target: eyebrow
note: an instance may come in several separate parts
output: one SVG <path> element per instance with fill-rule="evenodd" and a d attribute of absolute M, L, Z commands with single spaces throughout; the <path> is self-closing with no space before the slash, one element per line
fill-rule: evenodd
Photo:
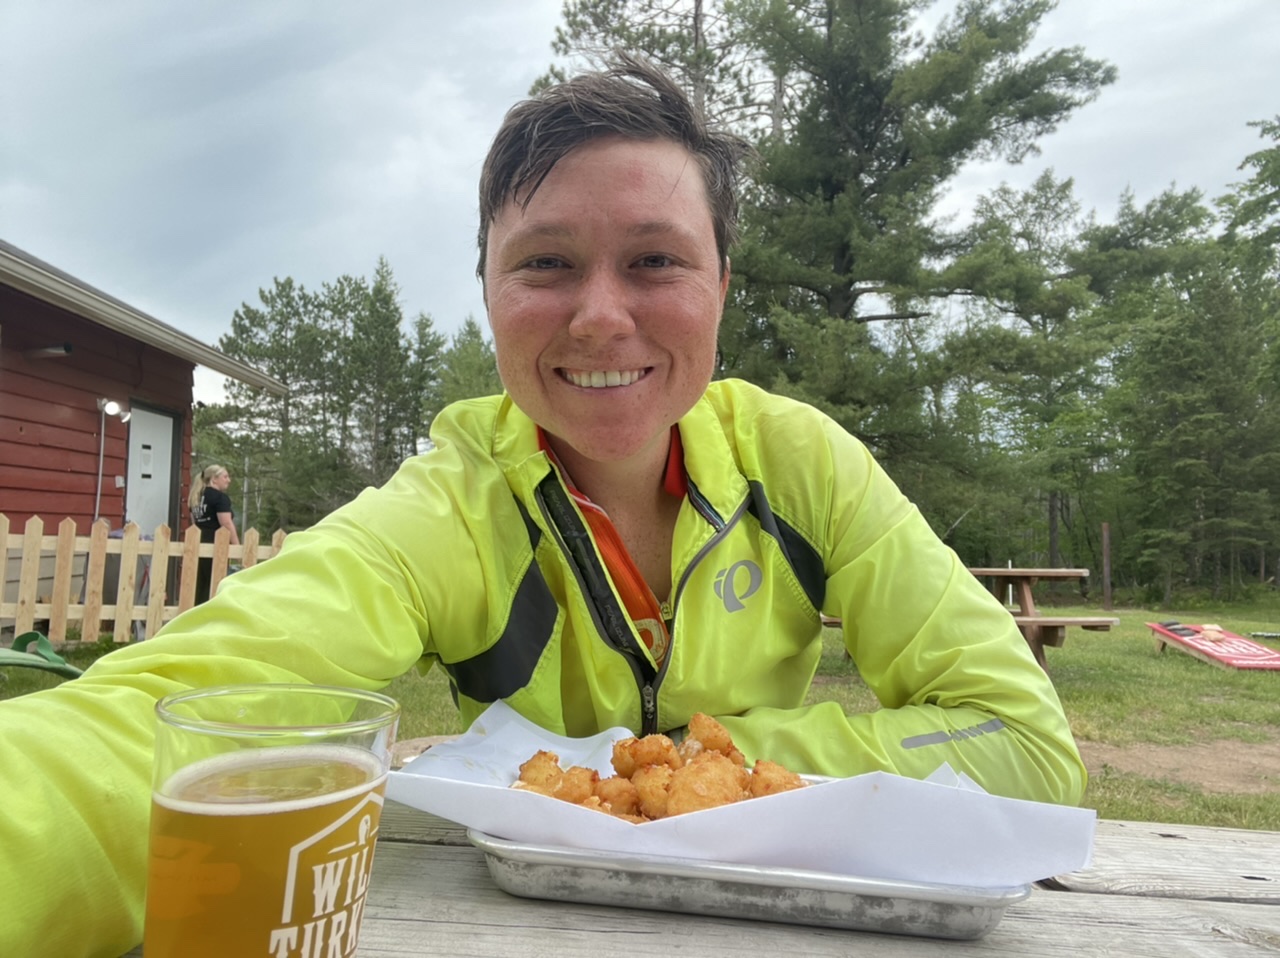
<path fill-rule="evenodd" d="M 651 220 L 634 224 L 624 229 L 625 236 L 642 237 L 671 233 L 689 235 L 691 231 L 669 220 Z M 514 232 L 513 237 L 518 239 L 531 238 L 571 238 L 574 232 L 570 227 L 557 223 L 543 223 L 531 225 Z"/>

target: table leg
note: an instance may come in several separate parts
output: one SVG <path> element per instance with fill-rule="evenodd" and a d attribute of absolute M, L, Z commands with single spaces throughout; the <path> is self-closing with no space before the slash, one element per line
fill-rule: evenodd
<path fill-rule="evenodd" d="M 1035 659 L 1042 669 L 1047 672 L 1047 662 L 1044 650 L 1044 645 L 1041 626 L 1028 624 L 1019 626 L 1032 652 Z"/>
<path fill-rule="evenodd" d="M 991 592 L 1002 606 L 1008 607 L 1012 603 L 1017 601 L 1017 579 L 1001 576 L 994 576 L 991 582 Z"/>
<path fill-rule="evenodd" d="M 1015 598 L 1021 615 L 1037 615 L 1032 589 L 1032 581 L 1026 578 L 1019 578 L 1014 583 Z"/>

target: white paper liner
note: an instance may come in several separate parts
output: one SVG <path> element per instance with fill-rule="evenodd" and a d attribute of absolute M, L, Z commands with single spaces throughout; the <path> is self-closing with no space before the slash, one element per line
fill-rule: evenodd
<path fill-rule="evenodd" d="M 1013 887 L 1089 865 L 1096 817 L 1093 810 L 991 796 L 970 779 L 943 764 L 926 782 L 880 772 L 827 781 L 792 791 L 638 825 L 529 791 L 511 790 L 521 764 L 541 748 L 558 754 L 562 767 L 581 764 L 611 776 L 612 743 L 633 734 L 619 727 L 582 740 L 549 734 L 498 701 L 455 741 L 435 746 L 400 771 L 390 772 L 387 797 L 494 836 L 520 842 L 831 872 L 837 874 L 986 888 Z"/>

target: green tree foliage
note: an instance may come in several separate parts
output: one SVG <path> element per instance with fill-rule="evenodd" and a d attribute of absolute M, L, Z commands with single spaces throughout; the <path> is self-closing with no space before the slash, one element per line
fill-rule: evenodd
<path fill-rule="evenodd" d="M 288 392 L 279 398 L 228 380 L 228 403 L 205 409 L 197 422 L 196 465 L 222 457 L 237 467 L 247 461 L 249 474 L 240 480 L 256 483 L 256 525 L 263 529 L 306 527 L 368 486 L 384 483 L 404 459 L 418 450 L 439 407 L 445 342 L 426 315 L 419 316 L 408 333 L 391 267 L 380 259 L 372 280 L 346 275 L 312 293 L 290 279 L 275 279 L 272 288 L 259 291 L 260 306 L 243 305 L 233 317 L 231 332 L 220 340 L 220 349 L 269 373 L 284 382 Z"/>
<path fill-rule="evenodd" d="M 450 361 L 446 337 L 435 330 L 433 320 L 424 312 L 415 317 L 412 339 L 412 353 L 407 384 L 411 402 L 417 405 L 417 414 L 412 421 L 412 441 L 409 452 L 422 451 L 426 443 L 430 425 L 438 413 L 450 400 L 445 397 L 445 380 L 449 373 Z"/>
<path fill-rule="evenodd" d="M 502 393 L 502 385 L 498 375 L 495 355 L 492 345 L 485 339 L 480 325 L 469 315 L 453 338 L 444 356 L 444 366 L 440 386 L 440 393 L 443 404 L 471 398 Z"/>
<path fill-rule="evenodd" d="M 1113 79 L 1114 70 L 1074 49 L 1029 52 L 1036 26 L 1053 5 L 1049 0 L 970 0 L 957 4 L 928 37 L 918 25 L 928 4 L 917 0 L 746 0 L 690 3 L 637 0 L 576 0 L 565 4 L 565 22 L 553 46 L 558 55 L 595 57 L 614 47 L 639 51 L 668 67 L 709 104 L 712 115 L 756 139 L 761 157 L 746 195 L 743 241 L 733 255 L 734 284 L 721 333 L 721 371 L 812 402 L 870 445 L 939 527 L 947 529 L 971 508 L 972 495 L 938 496 L 938 482 L 951 472 L 950 484 L 972 482 L 983 472 L 969 448 L 956 442 L 947 401 L 949 368 L 928 356 L 939 344 L 931 304 L 960 290 L 940 278 L 962 241 L 941 228 L 934 213 L 942 190 L 968 161 L 999 156 L 1017 162 L 1034 151 L 1036 142 Z"/>
<path fill-rule="evenodd" d="M 682 79 L 715 117 L 753 138 L 761 155 L 744 192 L 743 241 L 733 252 L 734 280 L 720 338 L 720 370 L 818 405 L 869 446 L 943 536 L 970 564 L 1101 564 L 1099 527 L 1111 525 L 1113 581 L 1162 602 L 1194 589 L 1231 599 L 1275 579 L 1280 540 L 1280 118 L 1255 124 L 1266 144 L 1243 159 L 1243 180 L 1211 207 L 1198 190 L 1169 190 L 1144 202 L 1127 193 L 1107 221 L 1079 209 L 1070 180 L 1046 171 L 1025 190 L 1001 187 L 980 198 L 958 228 L 937 215 L 939 200 L 965 163 L 978 159 L 1026 160 L 1040 139 L 1113 79 L 1113 70 L 1076 49 L 1036 50 L 1033 38 L 1050 0 L 959 0 L 934 19 L 925 0 L 568 0 L 554 47 L 561 57 L 592 59 L 615 47 L 650 55 Z M 229 403 L 198 410 L 195 464 L 222 461 L 245 481 L 252 520 L 260 529 L 306 526 L 425 447 L 428 426 L 445 403 L 501 391 L 492 345 L 473 317 L 446 339 L 425 313 L 406 323 L 390 266 L 379 260 L 371 279 L 344 275 L 312 292 L 284 278 L 237 311 L 222 348 L 287 383 L 288 395 L 274 398 L 229 383 Z"/>
<path fill-rule="evenodd" d="M 956 442 L 955 356 L 934 356 L 945 340 L 946 301 L 957 294 L 972 295 L 959 274 L 946 272 L 969 237 L 946 231 L 935 211 L 945 188 L 968 161 L 998 157 L 1018 162 L 1034 151 L 1037 138 L 1052 130 L 1114 77 L 1111 68 L 1072 49 L 1030 53 L 1036 26 L 1052 4 L 1040 2 L 961 2 L 926 36 L 917 19 L 926 4 L 888 0 L 790 3 L 750 0 L 736 7 L 751 40 L 788 87 L 783 122 L 758 139 L 761 159 L 746 212 L 744 241 L 734 255 L 735 284 L 722 335 L 726 374 L 740 375 L 816 403 L 872 449 L 940 531 L 962 535 L 990 519 L 982 486 L 1001 481 L 1008 459 L 982 459 L 980 446 Z M 1031 357 L 1006 353 L 1007 364 Z"/>
<path fill-rule="evenodd" d="M 957 361 L 975 369 L 987 397 L 987 426 L 1002 445 L 1016 452 L 1022 467 L 1022 485 L 1042 498 L 1046 560 L 1051 566 L 1063 565 L 1060 525 L 1070 525 L 1082 500 L 1078 483 L 1088 475 L 1088 465 L 1104 451 L 1097 441 L 1100 429 L 1093 411 L 1104 386 L 1103 365 L 1109 343 L 1088 320 L 1096 296 L 1089 290 L 1089 277 L 1072 272 L 1069 264 L 1081 246 L 1085 226 L 1069 180 L 1059 181 L 1047 170 L 1022 194 L 1003 186 L 978 201 L 967 252 L 942 274 L 949 286 L 969 290 L 975 299 L 964 333 L 950 336 L 948 348 Z M 1087 563 L 1097 555 L 1069 557 L 1076 563 Z"/>
<path fill-rule="evenodd" d="M 263 518 L 270 528 L 276 526 L 293 527 L 297 516 L 307 510 L 299 491 L 312 482 L 305 474 L 312 457 L 306 452 L 314 447 L 324 426 L 316 423 L 313 412 L 329 387 L 330 342 L 319 319 L 316 297 L 288 278 L 275 279 L 271 288 L 259 290 L 260 308 L 245 304 L 233 315 L 231 332 L 219 340 L 222 351 L 269 373 L 285 384 L 287 392 L 277 397 L 228 380 L 229 409 L 215 409 L 212 414 L 221 424 L 223 432 L 241 441 L 238 451 L 270 476 L 269 485 L 277 490 Z"/>
<path fill-rule="evenodd" d="M 948 258 L 955 239 L 938 228 L 933 213 L 941 190 L 969 160 L 999 155 L 1016 162 L 1034 150 L 1036 138 L 1050 131 L 1112 78 L 1112 69 L 1072 49 L 1027 55 L 1036 24 L 1053 5 L 1047 2 L 963 3 L 926 39 L 912 26 L 922 4 L 892 0 L 791 3 L 751 0 L 742 9 L 753 39 L 792 85 L 796 102 L 782 135 L 769 134 L 759 145 L 763 157 L 748 218 L 748 238 L 734 263 L 744 289 L 741 304 L 758 317 L 760 304 L 774 304 L 814 325 L 830 319 L 863 324 L 924 317 L 926 298 L 949 293 L 930 266 Z"/>
<path fill-rule="evenodd" d="M 762 111 L 753 92 L 760 71 L 752 66 L 750 47 L 742 43 L 726 5 L 716 0 L 565 0 L 562 13 L 564 23 L 556 28 L 552 51 L 571 62 L 601 63 L 616 50 L 640 52 L 683 84 L 699 107 L 718 122 L 726 124 L 748 122 Z M 555 64 L 533 86 L 533 92 L 567 77 L 568 70 Z"/>
<path fill-rule="evenodd" d="M 1192 584 L 1210 587 L 1216 595 L 1229 599 L 1242 586 L 1249 568 L 1256 578 L 1269 535 L 1275 535 L 1280 433 L 1277 429 L 1277 391 L 1265 379 L 1264 320 L 1239 280 L 1236 264 L 1221 245 L 1209 242 L 1200 248 L 1201 262 L 1197 272 L 1171 277 L 1134 296 L 1140 302 L 1127 304 L 1137 316 L 1129 342 L 1116 361 L 1117 385 L 1105 402 L 1126 454 L 1121 466 L 1131 480 L 1128 506 L 1135 529 L 1126 542 L 1139 579 L 1150 587 L 1150 597 L 1170 601 L 1176 589 Z"/>
<path fill-rule="evenodd" d="M 422 401 L 410 370 L 414 357 L 411 344 L 402 329 L 404 317 L 399 302 L 399 292 L 385 259 L 379 259 L 371 285 L 364 289 L 360 307 L 354 311 L 344 370 L 352 395 L 352 433 L 358 445 L 354 459 L 364 466 L 369 484 L 379 484 L 389 478 L 402 460 L 415 452 Z"/>
<path fill-rule="evenodd" d="M 1236 185 L 1234 192 L 1221 199 L 1228 218 L 1229 238 L 1234 239 L 1241 234 L 1252 238 L 1275 253 L 1280 247 L 1280 114 L 1273 120 L 1256 122 L 1249 124 L 1259 130 L 1260 135 L 1273 141 L 1273 145 L 1248 155 L 1241 164 L 1242 169 L 1253 170 L 1250 179 Z"/>

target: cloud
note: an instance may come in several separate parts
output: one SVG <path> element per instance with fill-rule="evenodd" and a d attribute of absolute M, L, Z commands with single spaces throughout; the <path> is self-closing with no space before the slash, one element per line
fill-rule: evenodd
<path fill-rule="evenodd" d="M 1221 0 L 1213 4 L 1196 2 L 1123 3 L 1112 0 L 1073 0 L 1059 5 L 1046 19 L 1035 41 L 1045 47 L 1081 46 L 1088 54 L 1116 65 L 1119 79 L 1041 143 L 1041 152 L 1017 168 L 998 163 L 977 164 L 958 179 L 947 208 L 963 215 L 978 194 L 1005 182 L 1025 188 L 1045 167 L 1075 181 L 1076 193 L 1086 210 L 1095 209 L 1103 220 L 1114 214 L 1123 191 L 1130 188 L 1141 205 L 1175 184 L 1179 189 L 1200 188 L 1211 201 L 1244 176 L 1237 170 L 1244 157 L 1262 145 L 1248 123 L 1280 113 L 1280 60 L 1274 52 L 1274 38 L 1280 35 L 1280 5 L 1268 0 Z"/>
<path fill-rule="evenodd" d="M 387 255 L 404 293 L 406 312 L 428 311 L 446 331 L 482 308 L 474 270 L 475 187 L 480 161 L 503 112 L 551 61 L 549 42 L 559 11 L 559 0 L 494 0 L 476 9 L 433 3 L 366 5 L 342 3 L 171 3 L 141 0 L 99 5 L 52 0 L 20 6 L 6 22 L 7 43 L 0 84 L 15 93 L 0 181 L 4 239 L 211 343 L 227 330 L 234 309 L 280 275 L 314 287 L 343 273 L 371 273 L 379 255 Z"/>
<path fill-rule="evenodd" d="M 211 344 L 228 330 L 234 310 L 279 275 L 313 288 L 344 273 L 371 275 L 379 255 L 388 257 L 408 316 L 428 311 L 446 334 L 483 309 L 475 266 L 476 184 L 483 155 L 505 111 L 548 66 L 562 0 L 486 0 L 482 3 L 411 2 L 362 4 L 332 0 L 115 0 L 111 3 L 35 0 L 6 5 L 0 75 L 7 115 L 0 143 L 0 237 Z M 1126 186 L 1144 203 L 1170 184 L 1201 187 L 1211 199 L 1243 175 L 1236 168 L 1261 143 L 1246 123 L 1279 112 L 1280 60 L 1272 48 L 1280 30 L 1280 5 L 1271 0 L 1068 0 L 1047 16 L 1034 47 L 1075 46 L 1118 65 L 1119 80 L 1042 142 L 1043 152 L 1018 168 L 996 163 L 977 165 L 958 178 L 946 208 L 963 218 L 978 195 L 1004 181 L 1025 187 L 1046 167 L 1074 178 L 1081 203 L 1107 218 Z"/>

